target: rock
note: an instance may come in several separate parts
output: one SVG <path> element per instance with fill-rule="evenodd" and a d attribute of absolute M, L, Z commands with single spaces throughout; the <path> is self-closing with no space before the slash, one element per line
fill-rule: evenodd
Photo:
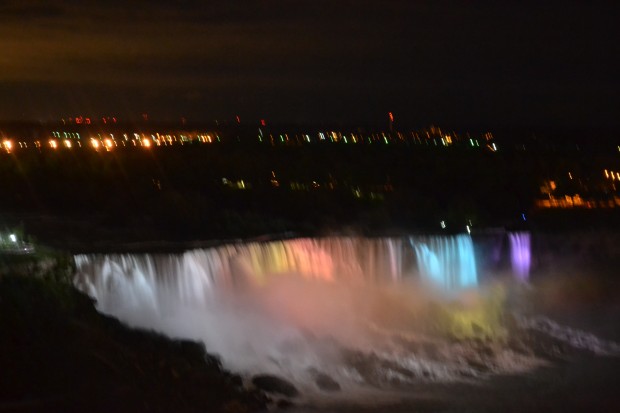
<path fill-rule="evenodd" d="M 280 399 L 276 404 L 277 408 L 282 410 L 291 408 L 295 406 L 294 403 L 289 400 L 285 399 Z"/>
<path fill-rule="evenodd" d="M 223 406 L 222 411 L 225 413 L 246 413 L 249 411 L 247 406 L 243 404 L 236 400 L 233 400 L 228 402 Z"/>
<path fill-rule="evenodd" d="M 269 393 L 279 394 L 288 397 L 296 397 L 299 395 L 299 391 L 297 389 L 293 384 L 286 380 L 279 377 L 272 375 L 265 374 L 261 375 L 257 375 L 252 378 L 252 384 L 259 389 Z"/>
<path fill-rule="evenodd" d="M 206 357 L 206 349 L 204 344 L 199 342 L 188 340 L 179 339 L 175 340 L 175 345 L 179 348 L 179 352 L 185 357 L 190 360 L 199 360 Z"/>
<path fill-rule="evenodd" d="M 318 372 L 315 376 L 314 379 L 317 386 L 322 390 L 328 392 L 336 392 L 341 390 L 340 384 L 327 374 Z"/>

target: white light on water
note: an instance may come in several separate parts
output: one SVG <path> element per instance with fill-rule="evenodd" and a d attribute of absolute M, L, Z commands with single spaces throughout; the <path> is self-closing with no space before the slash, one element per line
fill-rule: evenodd
<path fill-rule="evenodd" d="M 17 238 L 15 234 L 10 234 L 9 237 L 10 241 L 15 243 L 17 242 Z"/>

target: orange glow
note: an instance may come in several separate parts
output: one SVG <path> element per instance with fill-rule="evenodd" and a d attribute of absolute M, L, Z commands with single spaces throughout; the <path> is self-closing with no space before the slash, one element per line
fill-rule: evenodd
<path fill-rule="evenodd" d="M 108 150 L 113 146 L 113 143 L 111 139 L 107 138 L 104 141 L 105 145 Z"/>
<path fill-rule="evenodd" d="M 100 145 L 99 141 L 93 138 L 92 140 L 91 138 L 91 145 L 94 147 L 92 148 L 98 149 Z"/>
<path fill-rule="evenodd" d="M 72 147 L 72 145 L 71 141 L 67 139 L 67 140 L 64 141 L 64 143 L 65 147 L 70 148 Z"/>
<path fill-rule="evenodd" d="M 548 199 L 540 199 L 536 201 L 536 207 L 543 209 L 551 209 L 549 208 L 558 209 L 583 208 L 587 209 L 604 208 L 615 208 L 620 206 L 620 198 L 615 196 L 613 200 L 591 200 L 582 198 L 578 193 L 573 196 L 567 195 L 557 198 L 552 196 Z"/>
<path fill-rule="evenodd" d="M 51 139 L 50 141 L 49 139 L 49 144 L 52 149 L 57 149 L 58 145 L 56 141 Z"/>
<path fill-rule="evenodd" d="M 142 141 L 142 145 L 147 148 L 151 146 L 151 143 L 149 139 L 145 138 Z"/>

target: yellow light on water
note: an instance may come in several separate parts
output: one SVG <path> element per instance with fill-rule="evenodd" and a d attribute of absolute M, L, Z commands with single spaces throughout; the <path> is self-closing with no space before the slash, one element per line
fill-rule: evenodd
<path fill-rule="evenodd" d="M 142 141 L 142 145 L 145 147 L 149 148 L 151 145 L 151 141 L 149 139 L 145 138 Z"/>

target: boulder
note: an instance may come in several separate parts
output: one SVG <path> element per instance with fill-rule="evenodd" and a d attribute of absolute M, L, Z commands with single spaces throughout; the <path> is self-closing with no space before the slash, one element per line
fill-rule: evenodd
<path fill-rule="evenodd" d="M 290 398 L 299 396 L 299 390 L 290 382 L 282 378 L 273 375 L 265 374 L 257 375 L 252 378 L 252 382 L 255 387 L 268 393 L 278 394 Z"/>
<path fill-rule="evenodd" d="M 341 390 L 340 384 L 327 374 L 318 372 L 314 378 L 316 384 L 320 390 L 327 392 L 336 392 Z"/>

